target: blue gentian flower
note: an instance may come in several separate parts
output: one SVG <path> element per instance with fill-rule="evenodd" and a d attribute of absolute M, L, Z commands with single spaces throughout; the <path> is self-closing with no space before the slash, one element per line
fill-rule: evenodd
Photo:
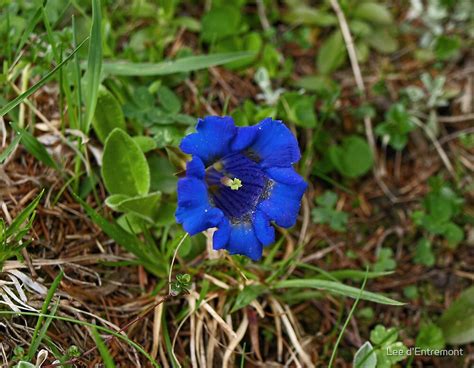
<path fill-rule="evenodd" d="M 213 237 L 213 249 L 227 249 L 230 254 L 242 254 L 254 260 L 261 259 L 263 247 L 275 242 L 275 230 L 271 222 L 286 228 L 294 225 L 299 211 L 301 199 L 308 185 L 301 176 L 296 173 L 292 166 L 301 156 L 296 138 L 282 122 L 268 118 L 253 126 L 245 127 L 236 127 L 231 117 L 209 116 L 198 121 L 197 132 L 184 137 L 180 145 L 182 151 L 193 156 L 187 164 L 186 176 L 178 181 L 178 207 L 176 213 L 176 219 L 191 236 L 209 228 L 218 227 Z"/>

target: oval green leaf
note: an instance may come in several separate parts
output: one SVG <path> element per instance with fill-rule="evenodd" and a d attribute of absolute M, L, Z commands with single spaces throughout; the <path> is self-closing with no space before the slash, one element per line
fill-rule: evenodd
<path fill-rule="evenodd" d="M 317 68 L 321 74 L 328 74 L 332 72 L 341 66 L 345 62 L 346 58 L 346 50 L 342 35 L 339 31 L 332 32 L 332 34 L 321 46 L 317 58 Z"/>
<path fill-rule="evenodd" d="M 110 194 L 124 194 L 133 197 L 147 194 L 150 187 L 150 171 L 144 154 L 138 144 L 123 130 L 116 128 L 110 134 L 106 140 L 103 156 L 102 176 L 106 187 Z"/>
<path fill-rule="evenodd" d="M 438 324 L 441 328 L 446 342 L 450 344 L 466 344 L 474 341 L 474 285 L 464 291 L 458 299 L 454 301 L 441 317 Z"/>
<path fill-rule="evenodd" d="M 158 213 L 159 203 L 161 199 L 161 192 L 155 192 L 143 196 L 129 197 L 125 195 L 120 194 L 116 194 L 111 196 L 106 199 L 106 204 L 111 208 L 116 211 L 128 213 L 133 213 L 138 216 L 149 221 L 153 221 Z"/>
<path fill-rule="evenodd" d="M 114 95 L 104 88 L 101 88 L 98 94 L 97 105 L 96 105 L 93 123 L 93 128 L 97 136 L 102 143 L 104 143 L 107 137 L 113 129 L 118 128 L 125 130 L 125 121 L 123 112 L 119 102 Z"/>

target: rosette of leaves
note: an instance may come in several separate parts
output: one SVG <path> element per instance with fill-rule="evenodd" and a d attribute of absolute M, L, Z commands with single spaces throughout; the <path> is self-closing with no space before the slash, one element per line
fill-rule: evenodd
<path fill-rule="evenodd" d="M 464 231 L 455 221 L 456 217 L 461 214 L 463 203 L 463 198 L 459 196 L 451 187 L 451 186 L 440 177 L 434 177 L 429 180 L 431 190 L 426 196 L 423 201 L 423 205 L 424 209 L 414 212 L 412 216 L 415 223 L 420 226 L 433 235 L 439 235 L 446 239 L 449 245 L 454 246 L 458 245 L 464 238 Z"/>
<path fill-rule="evenodd" d="M 152 222 L 156 217 L 161 196 L 161 192 L 157 192 L 149 193 L 150 185 L 150 170 L 145 156 L 138 143 L 122 129 L 116 128 L 110 133 L 105 142 L 103 157 L 102 175 L 105 186 L 110 195 L 106 200 L 106 204 L 114 210 L 126 213 L 131 213 L 139 217 Z"/>
<path fill-rule="evenodd" d="M 353 361 L 353 368 L 391 368 L 395 364 L 406 358 L 408 349 L 402 342 L 398 341 L 398 332 L 396 328 L 392 327 L 387 329 L 384 325 L 377 325 L 371 332 L 370 337 L 370 341 L 366 341 L 358 350 L 355 355 Z"/>
<path fill-rule="evenodd" d="M 411 119 L 411 115 L 407 112 L 405 106 L 402 104 L 399 103 L 392 105 L 385 115 L 385 121 L 378 125 L 375 130 L 376 134 L 384 138 L 390 146 L 396 150 L 402 150 L 406 145 L 408 141 L 408 135 L 416 126 Z"/>
<path fill-rule="evenodd" d="M 165 203 L 161 203 L 163 193 L 174 193 L 176 181 L 173 175 L 174 168 L 169 161 L 153 154 L 147 160 L 142 145 L 137 138 L 149 138 L 147 137 L 131 137 L 123 129 L 115 128 L 108 136 L 105 143 L 102 166 L 102 175 L 105 186 L 110 195 L 106 200 L 106 205 L 116 211 L 124 214 L 117 222 L 126 229 L 139 232 L 145 227 L 155 224 L 168 223 L 169 218 L 174 212 L 175 208 Z"/>

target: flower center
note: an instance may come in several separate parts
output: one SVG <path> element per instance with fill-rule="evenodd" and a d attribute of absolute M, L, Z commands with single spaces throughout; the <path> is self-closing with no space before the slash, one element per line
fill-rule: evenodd
<path fill-rule="evenodd" d="M 240 179 L 236 178 L 232 179 L 226 176 L 223 176 L 220 181 L 222 182 L 220 183 L 231 188 L 231 190 L 237 190 L 242 187 L 242 183 Z"/>
<path fill-rule="evenodd" d="M 267 197 L 272 182 L 261 168 L 260 165 L 245 155 L 240 153 L 235 153 L 224 157 L 206 169 L 206 181 L 208 188 L 211 203 L 216 207 L 222 210 L 232 223 L 236 223 L 250 220 L 252 214 L 259 202 Z"/>

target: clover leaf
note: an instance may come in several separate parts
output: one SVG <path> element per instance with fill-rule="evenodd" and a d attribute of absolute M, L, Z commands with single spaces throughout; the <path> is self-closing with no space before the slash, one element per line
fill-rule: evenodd
<path fill-rule="evenodd" d="M 328 224 L 333 230 L 342 232 L 346 230 L 348 219 L 348 214 L 342 211 L 335 210 L 335 206 L 338 198 L 337 194 L 331 191 L 326 191 L 324 194 L 316 199 L 316 203 L 320 205 L 312 210 L 312 214 L 313 222 L 321 224 Z"/>

